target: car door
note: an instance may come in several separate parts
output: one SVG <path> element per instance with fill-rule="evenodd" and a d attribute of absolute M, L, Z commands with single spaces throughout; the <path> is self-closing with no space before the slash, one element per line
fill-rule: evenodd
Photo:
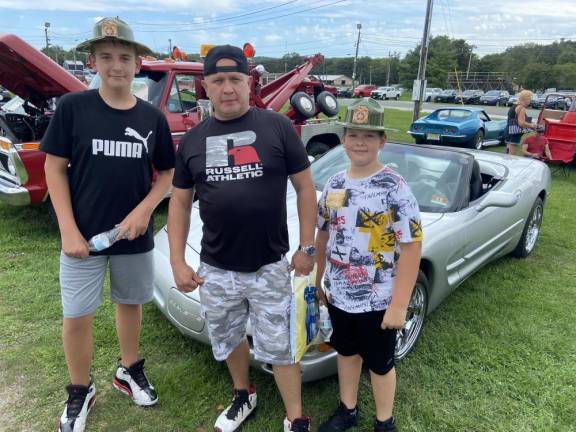
<path fill-rule="evenodd" d="M 493 258 L 507 246 L 517 231 L 519 223 L 523 224 L 522 220 L 514 220 L 507 215 L 514 213 L 509 208 L 489 207 L 479 210 L 479 205 L 490 196 L 490 190 L 467 204 L 466 208 L 460 211 L 460 220 L 463 225 L 462 232 L 465 238 L 465 245 L 459 268 L 459 274 L 463 280 Z M 490 164 L 490 171 L 501 173 L 500 177 L 505 177 L 507 170 L 503 165 L 492 162 L 479 160 L 479 166 Z"/>
<path fill-rule="evenodd" d="M 196 109 L 196 93 L 199 83 L 199 76 L 187 73 L 177 73 L 172 75 L 172 80 L 170 84 L 170 88 L 164 104 L 164 111 L 169 124 L 175 145 L 178 146 L 181 139 L 186 131 L 198 123 L 198 112 Z"/>
<path fill-rule="evenodd" d="M 478 112 L 479 119 L 483 122 L 484 126 L 485 135 L 484 140 L 497 140 L 501 131 L 501 127 L 496 122 L 492 121 L 488 114 L 483 110 Z"/>

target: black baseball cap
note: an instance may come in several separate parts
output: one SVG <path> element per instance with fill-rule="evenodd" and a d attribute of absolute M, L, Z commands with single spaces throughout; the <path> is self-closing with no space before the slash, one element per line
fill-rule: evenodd
<path fill-rule="evenodd" d="M 227 45 L 222 45 L 211 48 L 206 56 L 204 63 L 204 76 L 214 74 L 220 72 L 238 72 L 249 75 L 248 61 L 242 50 L 238 47 Z M 222 59 L 230 59 L 236 62 L 236 66 L 216 66 L 216 63 Z"/>

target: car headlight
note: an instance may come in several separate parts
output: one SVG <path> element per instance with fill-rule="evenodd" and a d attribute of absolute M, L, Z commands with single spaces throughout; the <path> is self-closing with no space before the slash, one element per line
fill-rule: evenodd
<path fill-rule="evenodd" d="M 16 169 L 16 167 L 11 157 L 9 157 L 7 161 L 7 166 L 10 173 L 15 176 L 17 172 Z"/>

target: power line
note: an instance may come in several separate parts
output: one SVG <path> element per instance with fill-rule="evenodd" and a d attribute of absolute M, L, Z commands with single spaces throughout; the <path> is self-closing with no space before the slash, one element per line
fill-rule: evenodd
<path fill-rule="evenodd" d="M 253 11 L 248 12 L 228 17 L 215 18 L 207 20 L 202 20 L 201 24 L 226 21 L 237 19 L 242 17 L 255 15 L 269 10 L 276 9 L 283 7 L 290 4 L 298 2 L 300 0 L 291 0 L 277 5 L 276 5 Z M 137 22 L 136 25 L 157 26 L 161 26 L 165 28 L 167 24 L 161 23 L 155 23 Z"/>
<path fill-rule="evenodd" d="M 243 22 L 226 24 L 226 26 L 232 27 L 245 25 L 282 18 L 320 9 L 349 1 L 350 0 L 337 0 L 332 2 L 309 8 L 298 10 L 294 12 L 287 13 L 269 17 L 249 21 Z M 176 33 L 181 32 L 193 32 L 209 30 L 221 30 L 222 26 L 205 27 L 199 26 L 196 24 L 192 24 L 194 28 L 182 28 L 182 26 L 174 30 L 138 30 L 145 33 L 168 32 L 172 32 Z"/>

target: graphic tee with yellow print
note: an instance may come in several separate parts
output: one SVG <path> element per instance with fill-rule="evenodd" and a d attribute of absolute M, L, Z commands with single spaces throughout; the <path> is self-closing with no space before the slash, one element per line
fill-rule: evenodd
<path fill-rule="evenodd" d="M 318 228 L 330 233 L 326 251 L 327 264 L 324 279 L 324 283 L 329 302 L 336 307 L 350 313 L 358 313 L 383 310 L 390 305 L 396 273 L 396 266 L 400 253 L 400 243 L 406 243 L 422 241 L 423 237 L 418 205 L 409 187 L 401 176 L 387 167 L 370 176 L 360 179 L 351 179 L 345 171 L 339 172 L 328 180 L 318 204 Z"/>

